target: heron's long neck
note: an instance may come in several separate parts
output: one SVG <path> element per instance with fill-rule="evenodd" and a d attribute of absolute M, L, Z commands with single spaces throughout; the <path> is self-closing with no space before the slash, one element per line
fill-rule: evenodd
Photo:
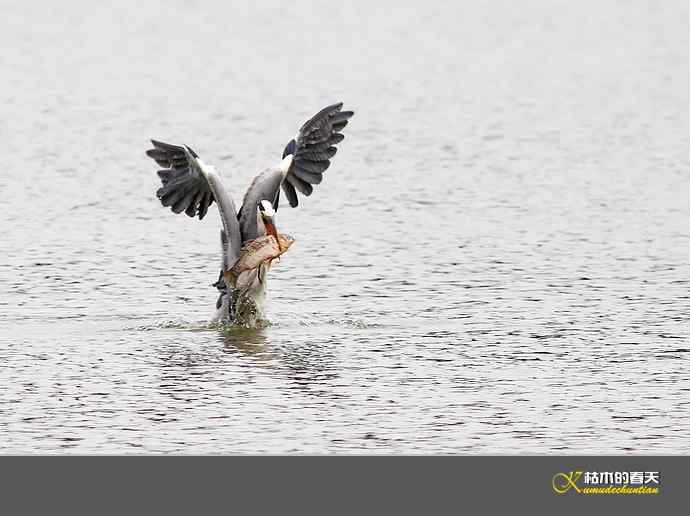
<path fill-rule="evenodd" d="M 227 237 L 226 254 L 229 260 L 234 262 L 238 255 L 241 244 L 239 223 L 237 219 L 235 204 L 223 186 L 219 177 L 212 173 L 207 173 L 207 179 L 217 204 L 223 227 Z M 228 266 L 232 266 L 231 262 Z"/>

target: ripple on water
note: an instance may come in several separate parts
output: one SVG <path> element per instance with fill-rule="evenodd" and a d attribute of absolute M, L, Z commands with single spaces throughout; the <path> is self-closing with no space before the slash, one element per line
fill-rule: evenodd
<path fill-rule="evenodd" d="M 79 4 L 66 3 L 56 12 L 20 6 L 5 10 L 0 40 L 12 95 L 3 102 L 3 168 L 17 173 L 0 175 L 3 221 L 0 266 L 0 453 L 326 453 L 690 453 L 688 279 L 690 275 L 688 118 L 680 107 L 690 105 L 687 30 L 688 6 L 599 4 L 593 18 L 586 3 L 569 2 L 569 17 L 555 4 L 539 0 L 508 10 L 499 2 L 445 3 L 425 13 L 373 1 L 365 13 L 354 3 L 340 2 L 336 24 L 323 9 L 300 12 L 300 24 L 328 28 L 330 36 L 314 46 L 310 31 L 294 31 L 294 17 L 273 16 L 280 3 L 268 0 L 238 10 L 221 2 L 202 11 L 186 8 L 162 10 L 146 2 L 131 3 L 132 23 L 114 24 L 107 3 L 90 5 L 88 25 L 70 23 L 82 15 Z M 143 153 L 150 137 L 188 142 L 220 170 L 237 203 L 255 171 L 263 170 L 313 109 L 340 98 L 357 111 L 324 179 L 294 210 L 280 204 L 279 224 L 298 241 L 270 273 L 269 324 L 253 329 L 207 324 L 217 295 L 219 223 L 214 210 L 201 222 L 159 207 L 155 169 Z M 112 41 L 127 41 L 132 48 L 157 48 L 168 27 L 204 24 L 205 38 L 165 38 L 167 52 L 132 59 L 113 49 Z M 189 72 L 170 82 L 168 71 L 189 55 Z M 266 79 L 266 69 L 285 80 L 281 87 Z M 275 59 L 284 47 L 302 59 Z M 271 19 L 270 32 L 259 31 L 256 20 Z"/>

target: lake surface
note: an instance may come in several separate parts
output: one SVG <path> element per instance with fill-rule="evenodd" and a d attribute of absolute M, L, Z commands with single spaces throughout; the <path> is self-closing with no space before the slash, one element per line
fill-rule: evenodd
<path fill-rule="evenodd" d="M 271 4 L 120 2 L 117 7 L 75 2 L 30 7 L 19 3 L 0 3 L 0 133 L 3 149 L 0 176 L 0 453 L 690 453 L 690 71 L 689 4 L 685 2 L 536 2 L 406 6 L 399 3 Z M 214 207 L 202 222 L 174 214 L 158 205 L 156 166 L 144 154 L 150 138 L 186 143 L 221 170 L 238 203 L 253 175 L 276 162 L 302 122 L 325 105 L 341 100 L 356 112 L 323 183 L 294 210 L 282 205 L 276 221 L 298 241 L 270 273 L 269 327 L 257 330 L 209 328 L 219 264 L 219 220 Z"/>

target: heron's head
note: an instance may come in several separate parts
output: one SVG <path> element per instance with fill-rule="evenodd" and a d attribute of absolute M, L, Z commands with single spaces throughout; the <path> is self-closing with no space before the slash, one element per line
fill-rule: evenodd
<path fill-rule="evenodd" d="M 271 203 L 267 200 L 261 200 L 259 203 L 257 208 L 260 219 L 265 229 L 266 234 L 274 236 L 278 242 L 278 236 L 277 229 L 275 225 L 275 211 Z"/>

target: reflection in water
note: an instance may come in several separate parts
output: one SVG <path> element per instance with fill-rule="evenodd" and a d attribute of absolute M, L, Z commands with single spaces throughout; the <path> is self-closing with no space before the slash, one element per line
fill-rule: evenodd
<path fill-rule="evenodd" d="M 310 389 L 319 384 L 326 383 L 338 377 L 336 354 L 338 342 L 312 340 L 286 341 L 284 336 L 305 332 L 302 326 L 268 326 L 264 328 L 225 327 L 219 328 L 207 325 L 203 327 L 186 325 L 186 329 L 195 333 L 216 336 L 203 347 L 186 344 L 182 339 L 175 344 L 167 342 L 157 347 L 161 374 L 160 381 L 161 393 L 166 392 L 175 398 L 182 392 L 188 395 L 194 392 L 200 393 L 208 388 L 207 382 L 221 381 L 225 384 L 233 384 L 236 379 L 226 377 L 225 373 L 240 370 L 243 375 L 264 375 L 282 380 L 285 386 L 294 386 L 312 394 L 319 394 Z M 272 344 L 272 336 L 276 337 L 278 344 Z"/>
<path fill-rule="evenodd" d="M 219 330 L 219 341 L 224 344 L 223 352 L 236 355 L 240 355 L 263 362 L 273 362 L 279 358 L 280 354 L 271 348 L 271 342 L 266 328 L 254 328 L 230 327 Z"/>
<path fill-rule="evenodd" d="M 221 331 L 221 337 L 225 352 L 250 359 L 258 365 L 273 369 L 276 373 L 292 378 L 295 384 L 305 386 L 332 379 L 338 377 L 334 367 L 335 357 L 331 349 L 334 343 L 320 343 L 312 341 L 289 342 L 277 347 L 271 344 L 270 332 L 278 330 L 278 327 L 270 327 L 257 329 L 234 327 Z M 279 328 L 284 332 L 301 332 L 304 328 L 294 327 L 292 328 Z"/>

